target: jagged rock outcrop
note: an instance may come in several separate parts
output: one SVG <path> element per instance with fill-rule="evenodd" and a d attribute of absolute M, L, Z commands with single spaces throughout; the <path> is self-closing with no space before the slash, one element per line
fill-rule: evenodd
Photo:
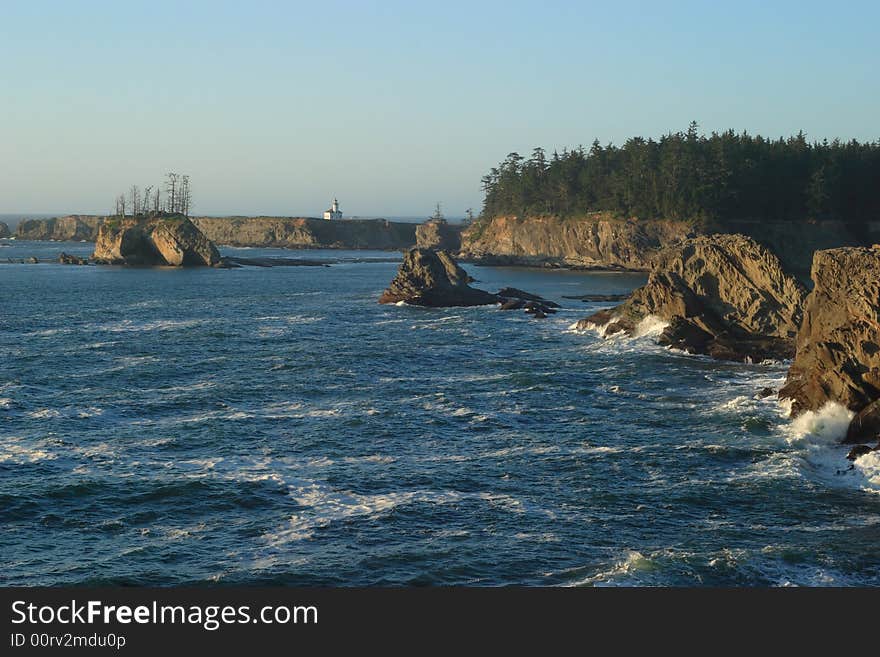
<path fill-rule="evenodd" d="M 96 241 L 100 226 L 108 218 L 99 216 L 83 215 L 71 215 L 62 217 L 43 219 L 25 219 L 19 223 L 16 234 L 18 239 L 29 240 L 74 241 L 85 241 L 92 242 Z"/>
<path fill-rule="evenodd" d="M 429 220 L 416 226 L 416 246 L 420 248 L 428 248 L 438 250 L 444 250 L 455 253 L 461 249 L 461 237 L 464 226 L 450 224 L 444 220 Z"/>
<path fill-rule="evenodd" d="M 184 216 L 158 213 L 146 217 L 132 218 L 104 222 L 99 229 L 93 260 L 101 264 L 160 265 L 183 266 L 212 266 L 221 262 L 220 254 L 212 242 Z"/>
<path fill-rule="evenodd" d="M 73 265 L 85 265 L 89 264 L 88 258 L 84 258 L 63 252 L 58 255 L 58 261 L 60 264 Z"/>
<path fill-rule="evenodd" d="M 8 226 L 5 222 L 0 222 L 0 239 L 7 238 L 11 236 L 10 230 Z"/>
<path fill-rule="evenodd" d="M 831 249 L 817 252 L 814 256 L 812 271 L 814 287 L 805 304 L 804 318 L 797 336 L 797 352 L 779 397 L 792 400 L 792 414 L 818 409 L 828 402 L 836 402 L 857 413 L 850 426 L 847 438 L 849 442 L 868 441 L 880 437 L 880 244 L 869 248 L 864 247 Z"/>
<path fill-rule="evenodd" d="M 500 289 L 497 295 L 498 299 L 501 304 L 500 310 L 522 310 L 536 318 L 544 318 L 548 315 L 555 314 L 560 306 L 556 303 L 534 294 L 516 288 L 508 287 Z"/>
<path fill-rule="evenodd" d="M 470 277 L 455 261 L 448 252 L 418 248 L 414 248 L 407 252 L 396 276 L 378 301 L 383 304 L 403 302 L 413 305 L 437 307 L 486 305 L 499 302 L 498 296 L 469 286 Z"/>
<path fill-rule="evenodd" d="M 774 254 L 748 237 L 740 235 L 715 235 L 693 238 L 661 252 L 646 285 L 634 292 L 626 302 L 613 309 L 599 312 L 577 323 L 580 329 L 603 325 L 606 336 L 623 331 L 632 335 L 643 318 L 655 316 L 670 323 L 658 340 L 668 346 L 725 360 L 762 360 L 770 358 L 788 358 L 794 355 L 794 338 L 800 323 L 806 290 L 798 281 L 784 271 Z"/>
<path fill-rule="evenodd" d="M 500 304 L 500 310 L 521 310 L 535 318 L 544 318 L 556 312 L 559 305 L 542 297 L 514 288 L 507 287 L 494 294 L 470 287 L 471 277 L 459 266 L 447 251 L 415 248 L 407 252 L 395 278 L 381 296 L 378 302 L 383 304 L 404 302 L 413 305 L 435 307 L 468 306 Z"/>
<path fill-rule="evenodd" d="M 393 222 L 382 219 L 331 221 L 313 218 L 260 217 L 194 217 L 191 221 L 215 244 L 235 246 L 261 247 L 401 250 L 414 247 L 416 241 L 416 223 Z"/>

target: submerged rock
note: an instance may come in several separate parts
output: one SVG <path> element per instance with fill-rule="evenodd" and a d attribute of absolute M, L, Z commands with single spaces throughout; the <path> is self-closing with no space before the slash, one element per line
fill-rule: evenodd
<path fill-rule="evenodd" d="M 796 279 L 783 271 L 779 261 L 768 249 L 741 235 L 716 235 L 692 238 L 666 249 L 661 253 L 646 285 L 634 291 L 627 301 L 614 309 L 600 311 L 578 322 L 578 329 L 604 325 L 605 336 L 621 332 L 633 334 L 641 321 L 650 316 L 655 316 L 670 323 L 659 339 L 661 344 L 692 353 L 705 354 L 717 359 L 738 361 L 789 358 L 794 355 L 794 339 L 800 322 L 806 290 Z"/>
<path fill-rule="evenodd" d="M 849 461 L 854 461 L 862 456 L 876 451 L 880 451 L 880 444 L 874 447 L 870 447 L 866 445 L 859 444 L 851 448 L 846 457 Z"/>
<path fill-rule="evenodd" d="M 195 266 L 214 266 L 221 260 L 218 250 L 190 220 L 184 216 L 156 213 L 148 216 L 105 221 L 99 228 L 93 259 L 100 264 Z"/>
<path fill-rule="evenodd" d="M 58 257 L 58 261 L 60 264 L 73 265 L 85 265 L 89 264 L 88 258 L 84 258 L 62 252 Z"/>
<path fill-rule="evenodd" d="M 499 301 L 499 296 L 468 286 L 469 276 L 455 261 L 448 252 L 415 247 L 407 252 L 396 276 L 378 301 L 383 304 L 403 302 L 413 305 L 436 307 L 489 305 Z"/>
<path fill-rule="evenodd" d="M 880 311 L 880 244 L 871 248 L 849 247 L 815 252 L 811 275 L 815 285 L 805 304 L 804 319 L 797 336 L 797 352 L 779 396 L 792 400 L 792 411 L 795 415 L 808 410 L 817 410 L 829 402 L 836 402 L 857 413 L 850 426 L 847 438 L 849 442 L 864 442 L 880 437 Z"/>

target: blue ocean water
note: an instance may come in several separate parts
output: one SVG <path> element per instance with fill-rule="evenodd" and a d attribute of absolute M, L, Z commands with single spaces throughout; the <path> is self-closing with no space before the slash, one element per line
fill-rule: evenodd
<path fill-rule="evenodd" d="M 786 364 L 726 364 L 671 352 L 653 344 L 659 325 L 645 324 L 643 337 L 603 340 L 597 333 L 573 331 L 573 322 L 603 305 L 563 299 L 562 295 L 625 292 L 644 282 L 641 275 L 466 267 L 486 290 L 510 284 L 563 302 L 562 312 L 543 321 L 493 308 L 424 309 L 375 303 L 397 269 L 398 253 L 221 249 L 228 254 L 326 258 L 332 266 L 189 270 L 6 264 L 8 258 L 90 253 L 93 245 L 1 241 L 0 258 L 0 584 L 183 584 L 206 583 L 320 585 L 835 585 L 880 584 L 880 461 L 863 457 L 852 471 L 833 439 L 848 418 L 839 408 L 792 421 L 774 397 L 759 399 L 760 388 L 781 385 Z"/>

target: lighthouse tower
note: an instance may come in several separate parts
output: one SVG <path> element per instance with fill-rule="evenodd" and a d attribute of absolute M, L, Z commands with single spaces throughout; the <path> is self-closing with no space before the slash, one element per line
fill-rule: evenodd
<path fill-rule="evenodd" d="M 323 213 L 323 218 L 326 220 L 342 220 L 342 213 L 339 207 L 338 200 L 334 198 L 333 202 L 330 208 Z"/>

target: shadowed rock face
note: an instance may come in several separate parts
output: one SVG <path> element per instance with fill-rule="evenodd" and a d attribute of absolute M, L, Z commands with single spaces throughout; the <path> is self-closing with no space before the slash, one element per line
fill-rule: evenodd
<path fill-rule="evenodd" d="M 413 305 L 437 307 L 456 306 L 473 306 L 497 303 L 499 299 L 496 295 L 468 286 L 469 276 L 453 259 L 447 252 L 420 248 L 415 248 L 407 252 L 395 278 L 379 299 L 380 304 L 403 302 Z"/>
<path fill-rule="evenodd" d="M 461 237 L 463 226 L 455 226 L 451 225 L 445 221 L 429 220 L 417 226 L 416 231 L 416 246 L 420 248 L 427 248 L 452 252 L 458 252 L 461 246 Z"/>
<path fill-rule="evenodd" d="M 10 236 L 10 231 L 8 225 L 4 222 L 0 222 L 0 238 L 6 238 Z"/>
<path fill-rule="evenodd" d="M 811 274 L 815 285 L 806 301 L 803 322 L 797 337 L 797 352 L 780 397 L 792 399 L 793 414 L 821 408 L 827 401 L 837 402 L 858 413 L 850 426 L 848 441 L 870 440 L 880 435 L 880 244 L 869 248 L 841 248 L 815 252 Z"/>
<path fill-rule="evenodd" d="M 625 303 L 611 310 L 602 311 L 580 321 L 577 327 L 606 326 L 605 335 L 623 331 L 632 334 L 641 320 L 651 315 L 670 322 L 659 343 L 694 353 L 706 354 L 722 360 L 756 360 L 791 357 L 794 353 L 794 340 L 801 317 L 806 290 L 795 279 L 784 272 L 777 258 L 768 250 L 751 239 L 740 235 L 716 235 L 693 238 L 662 251 L 646 285 L 635 291 Z"/>
<path fill-rule="evenodd" d="M 122 264 L 156 266 L 166 265 L 175 266 L 212 266 L 220 263 L 220 255 L 213 243 L 204 236 L 187 218 L 180 215 L 158 215 L 105 222 L 100 226 L 93 258 L 96 262 L 104 264 Z"/>

